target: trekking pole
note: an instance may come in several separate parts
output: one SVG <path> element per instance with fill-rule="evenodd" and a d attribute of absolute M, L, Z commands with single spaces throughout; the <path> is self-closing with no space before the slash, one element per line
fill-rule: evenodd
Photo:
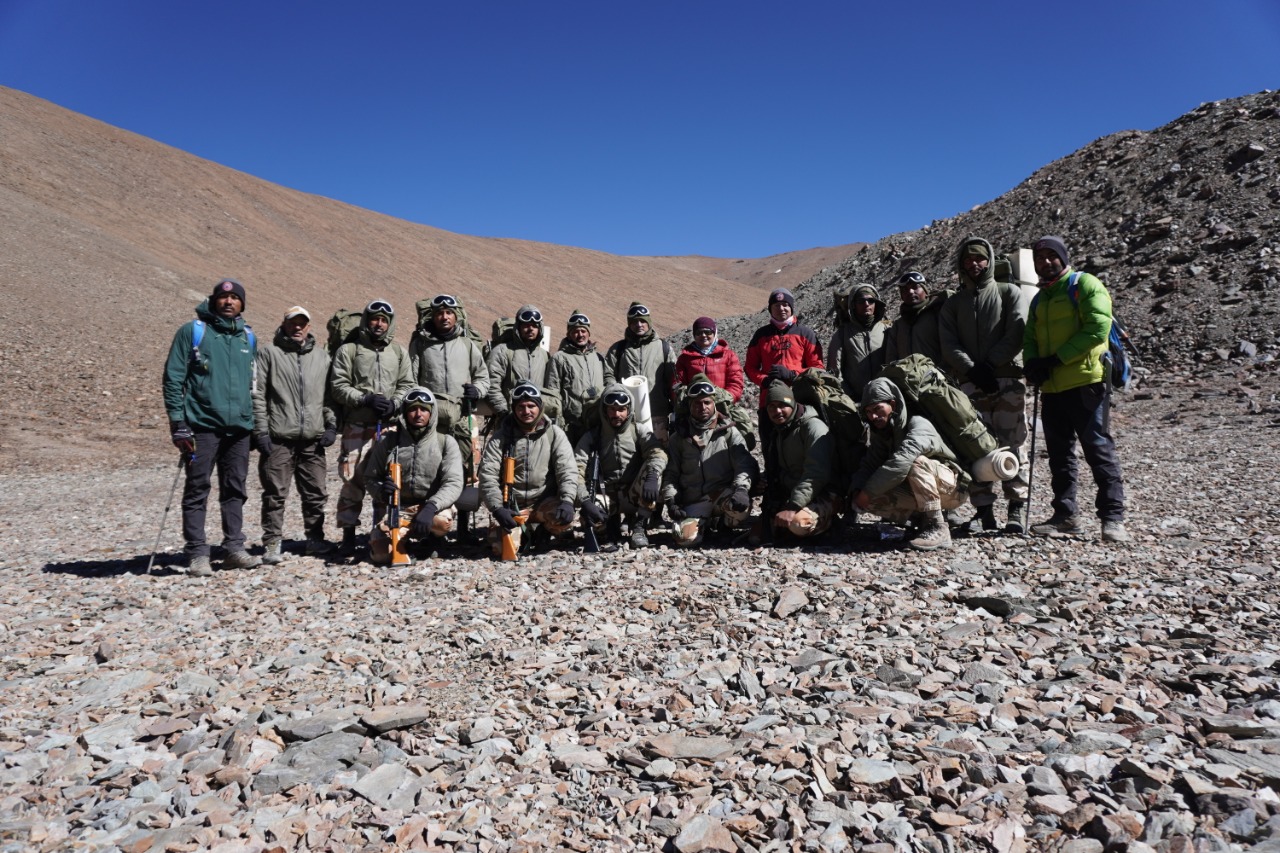
<path fill-rule="evenodd" d="M 1032 514 L 1031 509 L 1032 503 L 1035 464 L 1036 458 L 1035 454 L 1036 444 L 1036 427 L 1038 419 L 1040 396 L 1040 386 L 1036 384 L 1033 399 L 1033 414 L 1030 425 L 1031 433 L 1031 441 L 1028 476 L 1028 488 L 1026 504 L 1026 519 L 1023 529 L 1023 536 L 1030 536 L 1030 531 Z"/>
<path fill-rule="evenodd" d="M 178 469 L 175 475 L 163 514 L 161 523 L 147 567 L 147 575 L 151 573 L 162 535 L 177 487 L 179 480 L 188 461 L 187 453 L 182 453 L 179 458 Z"/>

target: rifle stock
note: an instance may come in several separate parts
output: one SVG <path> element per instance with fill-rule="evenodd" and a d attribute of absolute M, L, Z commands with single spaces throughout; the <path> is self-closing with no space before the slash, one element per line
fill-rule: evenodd
<path fill-rule="evenodd" d="M 514 483 L 515 463 L 514 457 L 508 455 L 503 458 L 501 475 L 503 491 L 503 502 L 505 506 L 513 511 L 519 526 L 510 530 L 503 528 L 501 532 L 501 560 L 506 561 L 513 561 L 517 559 L 520 541 L 516 531 L 521 529 L 529 516 L 528 511 L 520 512 L 517 504 L 511 493 L 511 488 Z"/>
<path fill-rule="evenodd" d="M 392 565 L 406 565 L 412 562 L 410 558 L 403 548 L 403 540 L 406 534 L 407 520 L 402 517 L 401 508 L 401 465 L 394 461 L 389 464 L 389 474 L 395 485 L 395 489 L 389 502 L 386 517 L 387 532 L 390 540 Z"/>

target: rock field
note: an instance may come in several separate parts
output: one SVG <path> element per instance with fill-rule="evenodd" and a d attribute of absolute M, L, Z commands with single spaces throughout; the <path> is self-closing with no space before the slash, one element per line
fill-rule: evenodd
<path fill-rule="evenodd" d="M 163 538 L 160 570 L 144 573 L 174 469 L 170 464 L 58 475 L 0 473 L 0 757 L 0 850 L 174 851 L 411 850 L 931 851 L 1280 850 L 1280 638 L 1276 637 L 1280 443 L 1276 376 L 1244 367 L 1210 381 L 1174 374 L 1155 379 L 1117 404 L 1115 427 L 1129 486 L 1132 548 L 1087 541 L 974 536 L 932 555 L 903 552 L 871 526 L 850 527 L 811 547 L 674 552 L 655 537 L 656 548 L 596 555 L 553 551 L 502 565 L 470 549 L 396 570 L 294 557 L 278 567 L 194 579 L 171 571 L 179 541 L 176 507 Z M 1047 469 L 1039 458 L 1033 519 L 1047 514 Z M 249 537 L 258 536 L 256 495 L 247 507 Z M 288 530 L 301 534 L 295 502 Z"/>

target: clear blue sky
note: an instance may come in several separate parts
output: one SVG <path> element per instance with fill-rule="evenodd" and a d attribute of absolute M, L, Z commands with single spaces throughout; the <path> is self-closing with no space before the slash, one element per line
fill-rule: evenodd
<path fill-rule="evenodd" d="M 1007 191 L 1041 166 L 1115 130 L 1158 127 L 1202 103 L 1280 87 L 1280 4 L 1277 0 L 1021 2 L 827 2 L 732 0 L 387 2 L 119 0 L 0 0 L 0 83 L 267 180 L 450 231 L 553 242 L 622 254 L 748 257 L 877 238 L 959 213 Z"/>

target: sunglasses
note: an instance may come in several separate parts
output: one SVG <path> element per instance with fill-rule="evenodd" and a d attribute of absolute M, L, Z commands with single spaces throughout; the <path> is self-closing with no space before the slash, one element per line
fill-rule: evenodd
<path fill-rule="evenodd" d="M 538 388 L 531 384 L 519 384 L 512 390 L 511 395 L 513 401 L 522 399 L 541 400 L 542 396 Z"/>
<path fill-rule="evenodd" d="M 612 391 L 604 393 L 603 400 L 606 406 L 625 407 L 630 408 L 632 400 L 630 396 L 627 392 L 621 391 Z"/>
<path fill-rule="evenodd" d="M 877 300 L 867 297 L 857 297 L 852 301 L 856 304 L 874 304 Z"/>
<path fill-rule="evenodd" d="M 697 398 L 713 396 L 715 392 L 715 386 L 709 382 L 701 381 L 703 382 L 697 382 L 690 386 L 688 393 L 689 398 Z"/>
<path fill-rule="evenodd" d="M 705 328 L 701 329 L 694 329 L 692 333 L 696 336 L 714 336 L 717 330 L 713 329 L 710 329 Z"/>
<path fill-rule="evenodd" d="M 911 271 L 903 275 L 898 281 L 899 286 L 917 285 L 922 287 L 925 283 L 925 278 L 923 274 L 915 271 Z"/>
<path fill-rule="evenodd" d="M 579 326 L 589 327 L 591 324 L 588 316 L 581 313 L 574 313 L 569 317 L 568 324 L 570 327 Z"/>
<path fill-rule="evenodd" d="M 370 303 L 365 310 L 365 314 L 384 314 L 388 316 L 394 316 L 394 310 L 388 301 L 377 300 Z"/>
<path fill-rule="evenodd" d="M 645 305 L 635 305 L 628 309 L 627 316 L 628 319 L 641 318 L 646 318 L 650 316 L 650 311 Z"/>
<path fill-rule="evenodd" d="M 517 313 L 517 322 L 523 324 L 540 324 L 543 318 L 541 312 L 536 309 L 527 309 Z"/>
<path fill-rule="evenodd" d="M 458 301 L 454 296 L 446 294 L 441 294 L 432 299 L 431 306 L 438 308 L 443 307 L 453 309 L 458 308 Z"/>

